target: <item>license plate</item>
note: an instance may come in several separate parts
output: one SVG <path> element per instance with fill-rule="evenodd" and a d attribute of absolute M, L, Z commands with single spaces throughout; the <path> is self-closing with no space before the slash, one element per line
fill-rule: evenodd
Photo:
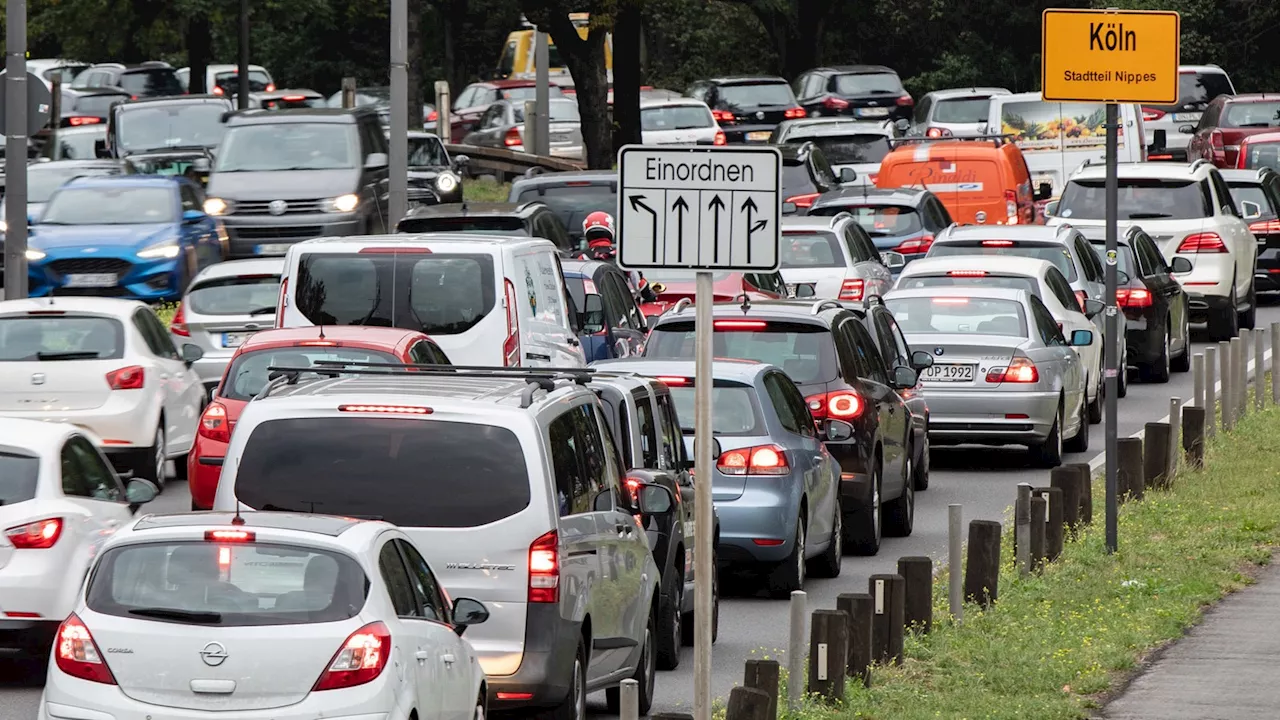
<path fill-rule="evenodd" d="M 550 148 L 552 156 L 576 156 L 580 153 L 580 149 L 577 147 L 554 147 Z"/>
<path fill-rule="evenodd" d="M 1175 113 L 1172 119 L 1176 122 L 1200 121 L 1201 113 Z"/>
<path fill-rule="evenodd" d="M 224 348 L 237 348 L 253 333 L 245 332 L 231 332 L 222 334 L 222 344 Z"/>
<path fill-rule="evenodd" d="M 975 365 L 935 364 L 925 369 L 921 379 L 925 382 L 970 382 L 974 379 Z"/>
<path fill-rule="evenodd" d="M 281 255 L 286 254 L 290 245 L 288 244 L 261 244 L 256 247 L 256 254 L 263 255 Z"/>
<path fill-rule="evenodd" d="M 70 274 L 65 277 L 64 287 L 75 288 L 100 288 L 115 287 L 118 282 L 118 278 L 116 274 L 112 273 L 95 273 L 91 274 Z"/>
<path fill-rule="evenodd" d="M 569 142 L 571 138 L 570 134 L 566 133 L 554 133 L 550 135 L 550 140 L 553 142 Z"/>
<path fill-rule="evenodd" d="M 862 109 L 857 109 L 856 114 L 861 117 L 883 117 L 889 114 L 889 108 L 860 108 Z"/>
<path fill-rule="evenodd" d="M 746 134 L 746 140 L 752 142 L 767 142 L 770 137 L 771 133 L 770 131 L 759 131 L 757 132 L 750 132 Z"/>

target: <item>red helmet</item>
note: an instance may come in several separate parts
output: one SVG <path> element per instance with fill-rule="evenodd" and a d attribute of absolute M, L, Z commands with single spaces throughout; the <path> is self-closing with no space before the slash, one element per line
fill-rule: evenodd
<path fill-rule="evenodd" d="M 602 211 L 596 211 L 587 215 L 583 222 L 583 234 L 589 244 L 601 241 L 613 244 L 615 235 L 613 218 L 609 213 Z"/>

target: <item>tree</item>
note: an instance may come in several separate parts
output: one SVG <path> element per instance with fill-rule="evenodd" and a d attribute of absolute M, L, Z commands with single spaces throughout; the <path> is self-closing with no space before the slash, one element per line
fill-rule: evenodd
<path fill-rule="evenodd" d="M 771 40 L 778 54 L 778 70 L 784 77 L 791 79 L 819 64 L 821 47 L 826 23 L 836 5 L 835 0 L 730 0 L 746 5 L 758 18 Z"/>
<path fill-rule="evenodd" d="M 642 84 L 641 49 L 643 30 L 640 0 L 622 0 L 614 25 L 613 40 L 614 92 L 613 115 L 614 133 L 613 148 L 615 152 L 624 145 L 642 143 L 642 136 L 640 118 L 640 88 Z"/>

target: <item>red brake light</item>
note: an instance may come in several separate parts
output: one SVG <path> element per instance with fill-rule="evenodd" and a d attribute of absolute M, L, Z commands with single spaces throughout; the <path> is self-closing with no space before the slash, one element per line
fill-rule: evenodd
<path fill-rule="evenodd" d="M 256 537 L 255 533 L 251 531 L 241 530 L 210 530 L 205 532 L 204 539 L 210 542 L 237 543 L 254 542 Z"/>
<path fill-rule="evenodd" d="M 932 304 L 947 305 L 963 305 L 968 304 L 969 300 L 967 297 L 935 297 L 930 299 Z"/>
<path fill-rule="evenodd" d="M 899 106 L 913 106 L 914 102 L 913 98 L 909 95 L 904 95 L 897 98 L 896 103 Z"/>
<path fill-rule="evenodd" d="M 521 146 L 523 142 L 521 135 L 517 127 L 511 127 L 504 136 L 504 145 L 508 147 Z"/>
<path fill-rule="evenodd" d="M 226 407 L 215 400 L 207 406 L 200 419 L 198 434 L 202 437 L 218 442 L 229 443 L 230 439 L 230 425 Z"/>
<path fill-rule="evenodd" d="M 276 89 L 276 85 L 275 87 L 274 83 L 269 83 L 266 87 L 266 92 L 274 92 Z"/>
<path fill-rule="evenodd" d="M 985 247 L 1012 247 L 1015 243 L 1011 240 L 982 240 L 981 245 Z"/>
<path fill-rule="evenodd" d="M 5 536 L 16 549 L 47 549 L 52 547 L 59 539 L 63 525 L 62 518 L 50 518 L 6 529 Z"/>
<path fill-rule="evenodd" d="M 433 409 L 428 407 L 412 406 L 382 405 L 342 404 L 337 409 L 342 412 L 365 413 L 404 414 L 417 415 L 428 415 L 433 413 Z"/>
<path fill-rule="evenodd" d="M 1280 220 L 1271 220 L 1267 221 L 1260 221 L 1250 224 L 1250 231 L 1256 234 L 1271 234 L 1280 233 Z"/>
<path fill-rule="evenodd" d="M 218 96 L 224 95 L 224 91 L 222 87 L 215 85 L 211 93 Z M 137 99 L 135 95 L 133 99 Z"/>
<path fill-rule="evenodd" d="M 718 320 L 713 322 L 713 326 L 715 330 L 764 330 L 767 324 L 765 321 L 747 320 Z"/>
<path fill-rule="evenodd" d="M 789 109 L 784 112 L 784 117 L 788 119 L 797 119 L 807 117 L 806 109 L 799 107 Z"/>
<path fill-rule="evenodd" d="M 789 197 L 784 200 L 785 203 L 792 203 L 798 208 L 802 208 L 807 209 L 811 207 L 821 194 L 819 193 L 814 193 L 810 194 L 806 194 Z"/>
<path fill-rule="evenodd" d="M 307 97 L 300 95 L 292 95 L 288 96 L 284 96 L 280 99 L 287 102 L 293 102 L 304 101 Z"/>
<path fill-rule="evenodd" d="M 339 342 L 328 340 L 307 340 L 298 342 L 296 346 L 303 347 L 335 347 L 339 346 Z"/>
<path fill-rule="evenodd" d="M 724 132 L 720 130 L 717 130 L 713 143 L 714 145 L 718 146 L 722 146 L 727 145 L 727 138 Z"/>
<path fill-rule="evenodd" d="M 951 277 L 984 277 L 988 274 L 987 271 L 979 270 L 955 270 L 951 271 L 948 271 L 947 275 Z"/>
<path fill-rule="evenodd" d="M 129 366 L 106 373 L 106 380 L 112 390 L 143 389 L 145 379 L 145 369 L 141 366 Z"/>
<path fill-rule="evenodd" d="M 1165 112 L 1154 108 L 1142 107 L 1143 120 L 1149 122 L 1158 120 L 1165 116 Z"/>
<path fill-rule="evenodd" d="M 189 337 L 190 333 L 185 323 L 184 304 L 180 301 L 177 310 L 171 321 L 169 329 L 172 334 L 184 337 Z"/>
<path fill-rule="evenodd" d="M 1074 293 L 1077 300 L 1078 305 L 1078 309 L 1082 312 L 1084 311 L 1085 303 L 1087 299 L 1087 295 L 1085 291 L 1081 290 L 1078 290 Z"/>
<path fill-rule="evenodd" d="M 926 132 L 926 137 L 932 138 L 949 137 L 953 134 L 948 128 L 930 127 Z"/>
<path fill-rule="evenodd" d="M 1183 239 L 1176 252 L 1181 253 L 1227 253 L 1225 243 L 1217 233 L 1208 232 L 1190 235 Z"/>
<path fill-rule="evenodd" d="M 658 376 L 655 379 L 669 386 L 688 386 L 692 384 L 691 378 L 671 376 Z"/>
<path fill-rule="evenodd" d="M 558 603 L 558 595 L 560 575 L 557 531 L 552 530 L 536 539 L 530 546 L 529 555 L 529 570 L 528 603 Z"/>
<path fill-rule="evenodd" d="M 832 96 L 828 96 L 822 103 L 824 107 L 829 110 L 836 111 L 844 110 L 849 107 L 849 103 L 842 99 Z"/>
<path fill-rule="evenodd" d="M 427 116 L 427 121 L 432 122 L 438 120 L 438 111 L 432 110 Z"/>
<path fill-rule="evenodd" d="M 1153 297 L 1149 290 L 1145 288 L 1121 288 L 1117 290 L 1116 301 L 1119 306 L 1125 308 L 1133 308 L 1150 307 L 1153 303 Z"/>
<path fill-rule="evenodd" d="M 79 126 L 95 124 L 99 124 L 103 121 L 100 117 L 87 116 L 82 117 L 72 117 L 67 120 L 70 126 Z"/>
<path fill-rule="evenodd" d="M 865 405 L 863 400 L 856 392 L 844 390 L 822 393 L 807 397 L 806 401 L 814 420 L 824 420 L 829 417 L 843 420 L 847 420 L 858 417 L 861 413 Z"/>
<path fill-rule="evenodd" d="M 274 327 L 278 328 L 282 328 L 285 309 L 289 280 L 286 276 L 282 281 L 280 288 Z"/>
<path fill-rule="evenodd" d="M 926 234 L 919 237 L 908 239 L 904 241 L 893 250 L 903 255 L 912 254 L 920 254 L 927 253 L 931 246 L 934 240 L 934 236 L 930 234 Z"/>
<path fill-rule="evenodd" d="M 735 122 L 734 116 L 731 112 L 722 110 L 712 110 L 713 119 L 718 122 L 732 123 Z"/>
<path fill-rule="evenodd" d="M 106 664 L 90 632 L 74 612 L 60 626 L 57 633 L 54 654 L 56 664 L 59 670 L 69 676 L 88 681 L 111 685 L 116 684 L 113 676 Z"/>
<path fill-rule="evenodd" d="M 1039 381 L 1038 369 L 1029 358 L 1021 356 L 1014 356 L 1007 367 L 994 367 L 987 374 L 986 381 L 990 383 L 1008 382 L 1013 383 L 1035 383 Z"/>
<path fill-rule="evenodd" d="M 507 327 L 507 335 L 503 345 L 504 363 L 506 367 L 515 367 L 520 365 L 520 348 L 518 310 L 515 289 L 512 281 L 508 279 L 505 283 L 505 296 Z"/>
<path fill-rule="evenodd" d="M 385 667 L 392 649 L 390 632 L 383 622 L 375 622 L 366 625 L 353 632 L 344 642 L 314 686 L 313 691 L 347 688 L 364 684 L 376 679 Z"/>
<path fill-rule="evenodd" d="M 837 300 L 860 301 L 863 297 L 865 282 L 863 279 L 847 279 L 843 281 Z"/>
<path fill-rule="evenodd" d="M 790 470 L 784 449 L 775 445 L 762 445 L 726 451 L 717 460 L 717 468 L 722 474 L 739 476 L 746 475 L 788 475 Z"/>

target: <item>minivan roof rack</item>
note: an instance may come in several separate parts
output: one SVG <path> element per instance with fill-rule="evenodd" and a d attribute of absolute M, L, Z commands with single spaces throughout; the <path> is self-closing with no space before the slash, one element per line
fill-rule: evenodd
<path fill-rule="evenodd" d="M 827 299 L 814 302 L 810 311 L 812 315 L 817 315 L 827 309 L 835 308 L 838 309 L 845 309 L 845 306 L 836 300 Z"/>
<path fill-rule="evenodd" d="M 875 305 L 884 306 L 885 304 L 883 297 L 878 294 L 871 294 L 866 297 L 863 302 L 864 308 L 875 306 Z"/>
<path fill-rule="evenodd" d="M 893 146 L 915 143 L 927 143 L 961 141 L 985 141 L 994 142 L 998 148 L 1006 143 L 1015 141 L 1018 136 L 1011 134 L 987 135 L 959 136 L 934 137 L 914 136 L 892 138 L 885 138 Z"/>

